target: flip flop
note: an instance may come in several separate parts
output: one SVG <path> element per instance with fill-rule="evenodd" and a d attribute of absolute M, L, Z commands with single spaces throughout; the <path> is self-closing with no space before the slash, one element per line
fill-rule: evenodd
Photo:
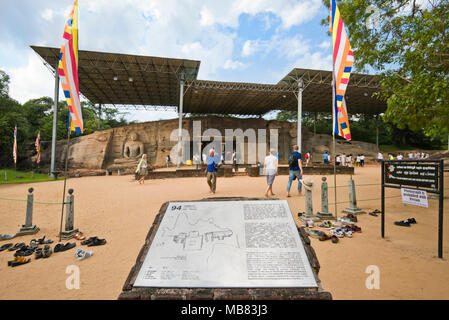
<path fill-rule="evenodd" d="M 330 239 L 332 238 L 325 233 L 324 233 L 320 235 L 319 238 L 320 241 L 325 241 Z"/>
<path fill-rule="evenodd" d="M 98 239 L 96 236 L 95 237 L 91 237 L 86 240 L 82 241 L 81 244 L 82 245 L 87 245 L 91 243 L 94 239 Z"/>
<path fill-rule="evenodd" d="M 338 237 L 334 235 L 332 235 L 331 238 L 332 243 L 338 243 L 339 241 Z"/>
<path fill-rule="evenodd" d="M 43 250 L 43 258 L 49 258 L 51 256 L 52 252 L 51 247 L 49 245 L 45 245 L 44 249 Z"/>
<path fill-rule="evenodd" d="M 37 250 L 36 248 L 35 254 L 35 258 L 36 260 L 42 258 L 43 258 L 43 250 L 42 248 L 38 248 Z"/>
<path fill-rule="evenodd" d="M 0 241 L 9 240 L 13 238 L 15 237 L 11 235 L 1 234 L 0 235 Z"/>
<path fill-rule="evenodd" d="M 30 263 L 31 259 L 27 259 L 22 256 L 20 256 L 15 258 L 18 258 L 13 261 L 9 261 L 8 264 L 9 266 L 14 267 L 24 264 Z"/>
<path fill-rule="evenodd" d="M 8 251 L 15 251 L 20 249 L 25 246 L 25 243 L 16 243 L 14 246 L 9 248 Z"/>
<path fill-rule="evenodd" d="M 80 232 L 78 233 L 73 237 L 77 240 L 85 240 L 86 238 L 86 237 L 82 232 Z"/>
<path fill-rule="evenodd" d="M 13 245 L 13 243 L 7 243 L 9 244 L 5 244 L 0 247 L 0 252 L 3 251 L 4 251 L 12 247 Z"/>
<path fill-rule="evenodd" d="M 106 239 L 99 239 L 97 238 L 92 241 L 92 242 L 88 244 L 88 247 L 97 246 L 98 246 L 106 244 Z"/>
<path fill-rule="evenodd" d="M 54 250 L 55 254 L 57 252 L 61 252 L 66 251 L 75 247 L 76 247 L 76 243 L 66 243 L 65 245 L 61 243 L 60 243 L 55 246 Z"/>

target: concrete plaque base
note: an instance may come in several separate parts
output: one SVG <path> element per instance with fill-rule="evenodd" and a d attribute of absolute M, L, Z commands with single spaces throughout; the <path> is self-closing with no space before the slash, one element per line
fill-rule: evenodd
<path fill-rule="evenodd" d="M 131 270 L 118 299 L 131 299 L 155 300 L 164 299 L 256 300 L 261 299 L 311 299 L 328 300 L 333 298 L 330 293 L 324 291 L 318 278 L 319 264 L 314 251 L 310 245 L 310 240 L 303 228 L 297 228 L 289 209 L 286 213 L 282 213 L 286 202 L 254 198 L 208 198 L 200 201 L 164 203 L 156 217 L 134 266 Z M 204 201 L 205 208 L 213 208 L 216 201 L 223 212 L 217 209 L 215 219 L 209 216 L 199 217 L 193 212 L 201 207 Z M 239 230 L 238 224 L 232 223 L 231 215 L 244 220 Z M 236 205 L 245 208 L 242 213 L 226 210 Z M 280 268 L 270 268 L 273 263 L 282 263 L 285 259 L 289 260 Z M 178 230 L 181 225 L 195 228 L 195 230 Z M 213 276 L 214 269 L 228 274 Z M 277 210 L 265 210 L 272 205 L 280 205 Z M 272 229 L 283 228 L 283 232 L 276 232 Z M 211 226 L 215 226 L 215 230 L 208 230 Z M 274 234 L 275 238 L 266 238 Z M 275 236 L 283 233 L 281 238 Z M 246 237 L 238 237 L 243 233 Z M 188 210 L 182 213 L 177 211 Z M 293 226 L 289 222 L 290 218 Z"/>
<path fill-rule="evenodd" d="M 23 227 L 18 231 L 20 232 L 16 233 L 15 237 L 20 236 L 29 235 L 33 235 L 39 232 L 41 230 L 35 225 L 34 225 L 30 227 Z"/>
<path fill-rule="evenodd" d="M 77 229 L 73 229 L 75 230 L 66 231 L 62 231 L 61 234 L 61 239 L 67 240 L 72 239 L 78 232 L 79 234 L 79 230 Z"/>

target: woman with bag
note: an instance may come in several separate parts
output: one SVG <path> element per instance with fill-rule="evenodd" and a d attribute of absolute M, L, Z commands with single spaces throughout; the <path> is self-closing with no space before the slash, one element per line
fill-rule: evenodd
<path fill-rule="evenodd" d="M 137 167 L 136 172 L 137 173 L 139 173 L 140 177 L 139 181 L 138 179 L 139 184 L 143 184 L 148 173 L 147 166 L 147 155 L 145 154 L 143 154 L 141 159 Z"/>

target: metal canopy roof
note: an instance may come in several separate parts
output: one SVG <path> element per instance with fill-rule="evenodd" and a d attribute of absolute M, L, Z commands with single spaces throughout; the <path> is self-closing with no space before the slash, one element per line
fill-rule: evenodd
<path fill-rule="evenodd" d="M 331 86 L 332 72 L 306 69 L 294 69 L 277 84 L 262 84 L 197 80 L 200 61 L 164 58 L 86 51 L 79 50 L 79 72 L 80 92 L 93 103 L 142 106 L 179 106 L 179 85 L 180 75 L 184 72 L 186 81 L 183 111 L 187 113 L 209 113 L 222 114 L 261 115 L 273 110 L 297 110 L 298 79 L 302 79 L 304 83 L 303 111 L 330 112 L 332 101 Z M 372 97 L 372 93 L 380 91 L 379 78 L 371 75 L 351 74 L 346 96 L 349 113 L 379 114 L 386 110 L 386 103 Z M 37 52 L 53 72 L 59 56 L 59 49 L 31 46 Z M 130 76 L 134 81 L 129 81 Z"/>
<path fill-rule="evenodd" d="M 331 89 L 332 83 L 332 72 L 328 71 L 305 69 L 295 68 L 277 84 L 281 86 L 288 86 L 297 85 L 299 79 L 302 79 L 304 83 L 303 100 L 303 109 L 307 110 L 312 107 L 314 111 L 323 112 L 330 111 L 332 103 L 332 93 Z M 345 97 L 349 114 L 350 113 L 379 114 L 385 111 L 387 107 L 386 102 L 373 97 L 373 93 L 381 91 L 381 87 L 377 76 L 351 73 L 349 83 Z"/>
<path fill-rule="evenodd" d="M 79 81 L 80 91 L 91 103 L 132 105 L 178 106 L 179 82 L 179 77 L 181 73 L 185 74 L 186 79 L 196 79 L 201 61 L 120 54 L 95 52 L 79 50 Z M 60 49 L 54 48 L 31 46 L 33 50 L 41 56 L 47 65 L 53 72 L 58 61 Z"/>

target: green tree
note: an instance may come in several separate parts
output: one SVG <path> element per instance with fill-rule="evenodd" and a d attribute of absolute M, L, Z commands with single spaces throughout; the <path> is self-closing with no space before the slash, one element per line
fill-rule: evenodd
<path fill-rule="evenodd" d="M 415 131 L 422 131 L 433 139 L 440 138 L 449 134 L 449 0 L 426 0 L 420 6 L 416 0 L 399 0 L 395 1 L 379 0 L 346 0 L 338 3 L 345 24 L 348 29 L 350 41 L 354 51 L 355 65 L 358 70 L 365 71 L 369 67 L 381 74 L 382 98 L 386 99 L 388 107 L 383 120 L 397 125 L 399 129 L 409 129 Z M 324 4 L 329 7 L 329 0 L 323 0 Z M 328 24 L 328 19 L 323 19 L 322 24 Z"/>

